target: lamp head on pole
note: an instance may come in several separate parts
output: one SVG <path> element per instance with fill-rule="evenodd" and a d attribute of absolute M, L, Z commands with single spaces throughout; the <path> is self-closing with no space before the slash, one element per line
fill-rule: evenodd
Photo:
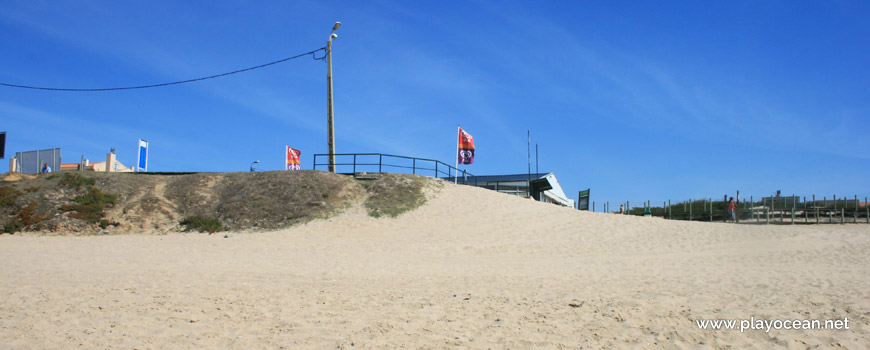
<path fill-rule="evenodd" d="M 340 28 L 341 24 L 341 22 L 336 22 L 331 31 L 329 39 L 330 41 L 335 39 L 339 36 L 338 35 L 334 33 L 334 32 Z"/>

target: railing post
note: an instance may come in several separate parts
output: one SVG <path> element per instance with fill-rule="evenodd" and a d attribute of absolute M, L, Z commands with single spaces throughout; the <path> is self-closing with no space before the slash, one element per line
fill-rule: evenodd
<path fill-rule="evenodd" d="M 379 154 L 379 173 L 382 173 L 382 162 L 383 154 Z"/>
<path fill-rule="evenodd" d="M 415 157 L 412 161 L 412 174 L 416 175 L 416 159 Z"/>
<path fill-rule="evenodd" d="M 357 156 L 357 154 L 354 154 L 353 157 L 353 169 L 354 175 L 356 172 Z"/>
<path fill-rule="evenodd" d="M 775 199 L 773 198 L 771 198 L 771 211 L 773 211 L 774 213 L 774 219 L 775 221 Z M 768 221 L 769 223 L 769 218 Z"/>
<path fill-rule="evenodd" d="M 688 200 L 689 216 L 689 221 L 692 221 L 693 211 L 693 204 L 691 199 Z"/>
<path fill-rule="evenodd" d="M 439 176 L 438 166 L 439 162 L 436 161 L 435 166 L 435 177 L 438 178 Z"/>
<path fill-rule="evenodd" d="M 756 219 L 756 213 L 754 209 L 754 205 L 753 196 L 750 196 L 750 203 L 749 208 L 751 211 L 751 217 L 752 219 Z M 757 224 L 757 219 L 756 222 Z"/>
<path fill-rule="evenodd" d="M 805 218 L 805 223 L 808 223 L 808 210 L 807 203 L 805 195 L 803 200 L 804 204 L 804 208 Z"/>

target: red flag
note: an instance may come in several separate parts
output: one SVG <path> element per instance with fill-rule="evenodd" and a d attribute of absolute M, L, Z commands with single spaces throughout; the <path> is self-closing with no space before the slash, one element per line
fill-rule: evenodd
<path fill-rule="evenodd" d="M 285 146 L 286 162 L 286 170 L 301 170 L 301 163 L 300 161 L 301 151 L 292 148 L 288 146 Z"/>
<path fill-rule="evenodd" d="M 457 158 L 459 164 L 472 164 L 474 159 L 474 143 L 472 135 L 461 129 L 459 127 L 458 152 Z"/>

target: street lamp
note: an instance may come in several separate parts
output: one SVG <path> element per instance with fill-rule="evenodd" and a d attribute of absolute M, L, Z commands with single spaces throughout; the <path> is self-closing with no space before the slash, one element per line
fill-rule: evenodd
<path fill-rule="evenodd" d="M 260 163 L 259 160 L 255 160 L 257 161 L 252 162 L 250 168 L 250 172 L 254 172 L 254 164 L 258 164 Z"/>
<path fill-rule="evenodd" d="M 332 70 L 331 50 L 332 44 L 332 40 L 338 37 L 334 32 L 341 27 L 341 22 L 336 22 L 332 29 L 328 40 L 327 49 L 328 74 L 327 78 L 328 82 L 328 144 L 329 162 L 328 166 L 329 172 L 335 173 L 335 156 L 334 133 L 333 97 Z"/>

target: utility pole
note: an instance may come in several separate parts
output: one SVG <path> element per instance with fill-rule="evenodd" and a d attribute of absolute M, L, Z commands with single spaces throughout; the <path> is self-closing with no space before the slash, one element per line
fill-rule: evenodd
<path fill-rule="evenodd" d="M 337 34 L 333 33 L 341 26 L 341 22 L 336 22 L 329 37 L 327 47 L 327 51 L 328 73 L 327 77 L 328 83 L 328 154 L 329 160 L 328 168 L 329 172 L 335 173 L 335 155 L 334 132 L 334 122 L 333 99 L 332 65 L 331 52 L 332 40 L 337 38 Z"/>
<path fill-rule="evenodd" d="M 531 199 L 532 195 L 530 184 L 531 177 L 530 166 L 530 130 L 527 130 L 527 152 L 528 170 L 527 191 L 529 198 L 530 196 Z"/>

